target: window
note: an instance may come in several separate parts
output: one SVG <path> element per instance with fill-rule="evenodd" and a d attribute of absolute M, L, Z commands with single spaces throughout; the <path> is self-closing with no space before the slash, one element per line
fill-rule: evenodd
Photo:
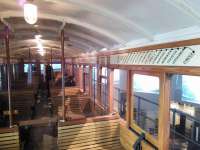
<path fill-rule="evenodd" d="M 53 71 L 57 72 L 61 71 L 61 64 L 52 64 Z"/>
<path fill-rule="evenodd" d="M 29 64 L 24 64 L 24 72 L 27 73 L 28 72 L 28 68 Z"/>
<path fill-rule="evenodd" d="M 200 149 L 200 123 L 199 119 L 200 115 L 200 94 L 199 90 L 200 82 L 200 76 L 181 75 L 177 74 L 173 74 L 172 76 L 171 74 L 171 84 L 170 92 L 171 90 L 170 98 L 171 102 L 170 109 L 170 124 L 171 122 L 170 135 L 171 140 L 170 148 L 173 150 L 177 149 L 178 146 L 181 149 Z"/>
<path fill-rule="evenodd" d="M 101 75 L 106 77 L 108 72 L 107 73 L 108 69 L 106 67 L 102 67 L 101 74 Z"/>
<path fill-rule="evenodd" d="M 127 71 L 124 70 L 114 69 L 114 80 L 113 99 L 114 111 L 118 112 L 121 117 L 125 119 L 126 107 L 126 103 L 127 87 Z"/>
<path fill-rule="evenodd" d="M 100 81 L 101 88 L 100 92 L 101 96 L 101 100 L 100 102 L 104 109 L 106 113 L 109 111 L 108 96 L 108 69 L 106 67 L 102 67 L 101 70 L 101 77 L 100 75 L 101 83 Z"/>
<path fill-rule="evenodd" d="M 83 80 L 84 84 L 83 82 L 84 88 L 84 92 L 89 93 L 89 79 L 90 81 L 89 76 L 89 66 L 85 66 L 83 72 Z"/>
<path fill-rule="evenodd" d="M 153 137 L 157 137 L 158 131 L 158 119 L 159 99 L 159 95 L 160 91 L 159 86 L 159 77 L 157 76 L 146 75 L 138 74 L 134 74 L 133 77 L 133 90 L 133 96 L 132 94 L 133 100 L 133 117 L 134 123 L 142 129 L 148 132 L 149 134 L 155 136 Z"/>
<path fill-rule="evenodd" d="M 92 67 L 92 95 L 94 102 L 97 96 L 97 68 L 96 67 Z"/>
<path fill-rule="evenodd" d="M 29 66 L 30 65 L 32 67 L 31 70 L 33 73 L 36 69 L 34 68 L 36 67 L 35 64 L 24 64 L 24 73 L 28 73 L 29 69 L 30 69 Z"/>
<path fill-rule="evenodd" d="M 101 78 L 101 103 L 106 112 L 108 112 L 109 107 L 108 100 L 108 82 L 107 78 Z"/>

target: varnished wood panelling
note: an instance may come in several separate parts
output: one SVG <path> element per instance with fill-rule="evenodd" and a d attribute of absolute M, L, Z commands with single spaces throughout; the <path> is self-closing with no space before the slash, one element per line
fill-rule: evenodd
<path fill-rule="evenodd" d="M 69 125 L 63 126 L 63 125 L 58 128 L 58 141 L 59 149 L 76 150 L 86 149 L 97 150 L 103 149 L 106 150 L 115 149 L 119 150 L 123 150 L 123 149 L 120 144 L 119 129 L 119 120 L 118 118 L 114 119 L 110 118 L 109 120 L 105 120 L 92 122 L 87 122 L 80 124 Z"/>
<path fill-rule="evenodd" d="M 19 136 L 18 129 L 16 128 L 4 128 L 0 130 L 0 150 L 18 150 L 20 149 L 19 140 Z"/>

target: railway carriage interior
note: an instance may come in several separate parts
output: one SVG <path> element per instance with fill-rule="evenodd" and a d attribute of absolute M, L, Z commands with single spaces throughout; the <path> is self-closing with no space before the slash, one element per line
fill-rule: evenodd
<path fill-rule="evenodd" d="M 0 0 L 0 7 L 0 142 L 0 150 L 137 150 L 200 150 L 200 145 L 200 25 L 200 1 L 196 0 L 137 0 L 28 0 Z"/>

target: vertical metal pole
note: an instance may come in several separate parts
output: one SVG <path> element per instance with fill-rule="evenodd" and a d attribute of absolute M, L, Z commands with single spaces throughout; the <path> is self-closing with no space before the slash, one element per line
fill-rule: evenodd
<path fill-rule="evenodd" d="M 13 124 L 12 111 L 11 95 L 11 84 L 10 69 L 10 56 L 9 41 L 9 29 L 6 25 L 5 29 L 5 33 L 6 33 L 5 37 L 6 51 L 6 65 L 7 81 L 7 85 L 8 95 L 9 111 L 9 125 L 11 128 Z"/>
<path fill-rule="evenodd" d="M 28 85 L 31 85 L 32 83 L 32 68 L 31 55 L 31 50 L 29 47 L 29 56 L 28 61 L 29 59 L 28 68 Z"/>
<path fill-rule="evenodd" d="M 52 47 L 51 50 L 51 59 L 50 57 L 51 61 L 50 59 L 51 63 L 50 61 L 51 65 L 52 68 Z"/>
<path fill-rule="evenodd" d="M 72 74 L 74 78 L 75 74 L 75 70 L 74 65 L 75 65 L 74 62 L 74 58 L 72 58 Z"/>
<path fill-rule="evenodd" d="M 62 71 L 61 69 L 62 77 L 62 106 L 63 116 L 63 120 L 65 120 L 65 82 L 64 78 L 65 64 L 64 49 L 64 29 L 62 29 L 61 32 L 61 65 Z"/>

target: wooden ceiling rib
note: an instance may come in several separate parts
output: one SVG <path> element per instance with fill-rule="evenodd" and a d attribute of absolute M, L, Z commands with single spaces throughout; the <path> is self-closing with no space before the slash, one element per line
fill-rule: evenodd
<path fill-rule="evenodd" d="M 42 40 L 45 41 L 52 41 L 50 42 L 55 44 L 53 46 L 61 47 L 60 46 L 60 40 L 59 29 L 62 25 L 62 22 L 61 22 L 54 20 L 43 19 L 39 19 L 36 25 L 30 25 L 25 22 L 23 18 L 19 17 L 10 17 L 12 18 L 7 18 L 5 19 L 14 30 L 15 31 L 11 37 L 11 41 L 17 41 L 14 43 L 21 43 L 21 45 L 17 46 L 18 44 L 11 45 L 11 50 L 14 51 L 20 51 L 21 48 L 23 52 L 24 51 L 30 47 L 34 45 L 36 43 L 31 42 L 32 41 L 34 40 L 34 36 L 37 34 L 41 34 L 42 36 Z M 68 54 L 72 56 L 93 50 L 101 49 L 105 46 L 109 46 L 109 44 L 107 44 L 100 40 L 92 36 L 90 36 L 90 33 L 85 33 L 80 30 L 73 30 L 78 28 L 76 27 L 72 27 L 77 25 L 70 24 L 65 27 L 65 37 L 67 37 L 65 41 L 65 46 L 67 47 L 66 51 L 69 51 Z M 44 42 L 44 46 L 45 48 L 49 47 L 50 48 L 51 47 L 47 45 L 48 43 Z M 24 42 L 23 41 L 27 39 L 31 40 L 30 43 Z M 3 23 L 0 27 L 3 31 L 4 26 Z M 12 53 L 13 55 L 16 53 Z M 16 55 L 16 57 L 18 56 L 20 55 Z M 72 49 L 71 51 L 68 50 Z M 72 30 L 69 29 L 72 28 Z M 76 49 L 76 51 L 73 50 Z M 35 46 L 36 49 L 36 44 Z"/>

